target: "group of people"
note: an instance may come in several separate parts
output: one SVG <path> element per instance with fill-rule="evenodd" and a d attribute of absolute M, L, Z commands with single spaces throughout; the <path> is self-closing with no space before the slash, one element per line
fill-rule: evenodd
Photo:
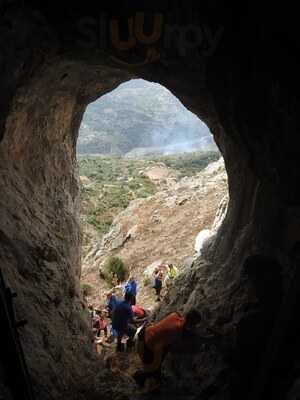
<path fill-rule="evenodd" d="M 120 350 L 122 338 L 125 334 L 129 337 L 128 343 L 130 347 L 130 340 L 133 334 L 129 327 L 129 321 L 133 322 L 133 326 L 141 323 L 146 316 L 146 310 L 136 304 L 136 300 L 138 288 L 137 283 L 134 276 L 130 276 L 123 288 L 124 299 L 120 300 L 115 294 L 113 289 L 106 294 L 106 305 L 102 310 L 94 309 L 93 305 L 89 305 L 91 320 L 91 326 L 95 336 L 95 340 L 99 339 L 103 330 L 105 340 L 109 340 L 108 331 L 110 327 L 110 337 L 114 338 L 117 337 L 117 349 Z M 157 301 L 161 301 L 161 292 L 163 285 L 164 276 L 166 273 L 166 285 L 177 276 L 178 269 L 172 264 L 156 266 L 152 275 L 152 287 L 155 291 Z M 111 319 L 111 324 L 108 323 L 108 318 Z"/>
<path fill-rule="evenodd" d="M 105 306 L 102 310 L 94 309 L 93 305 L 88 306 L 90 313 L 91 325 L 94 335 L 94 339 L 95 343 L 99 343 L 102 331 L 104 336 L 104 341 L 112 341 L 117 337 L 117 351 L 122 351 L 122 340 L 125 335 L 129 338 L 127 342 L 128 347 L 130 347 L 135 331 L 134 325 L 137 325 L 143 322 L 146 317 L 146 311 L 141 307 L 136 304 L 137 284 L 133 276 L 131 276 L 126 283 L 123 289 L 124 293 L 123 301 L 117 297 L 113 289 L 106 294 L 106 302 Z M 107 322 L 110 318 L 111 323 Z"/>
<path fill-rule="evenodd" d="M 106 302 L 105 306 L 102 310 L 94 309 L 93 305 L 89 305 L 91 321 L 91 325 L 94 335 L 94 341 L 96 344 L 100 342 L 111 342 L 116 340 L 117 344 L 116 348 L 117 352 L 124 350 L 124 337 L 126 342 L 126 346 L 129 352 L 136 340 L 138 344 L 137 351 L 145 367 L 143 371 L 138 371 L 134 377 L 138 385 L 143 387 L 147 378 L 153 378 L 157 384 L 160 380 L 160 368 L 165 354 L 165 350 L 170 343 L 168 343 L 179 335 L 185 322 L 185 318 L 176 313 L 172 313 L 163 320 L 156 324 L 148 324 L 148 314 L 145 309 L 137 304 L 137 295 L 138 287 L 134 277 L 130 276 L 123 288 L 123 299 L 117 296 L 114 289 L 113 289 L 106 294 Z M 177 274 L 177 268 L 170 264 L 167 266 L 160 266 L 154 269 L 152 280 L 152 286 L 155 290 L 156 296 L 156 300 L 160 302 L 164 275 L 169 279 L 174 279 Z"/>
<path fill-rule="evenodd" d="M 129 291 L 125 292 L 123 300 L 116 299 L 114 294 L 110 293 L 109 298 L 110 304 L 114 304 L 112 311 L 112 322 L 111 327 L 112 333 L 111 337 L 117 337 L 117 351 L 123 351 L 122 339 L 125 334 L 128 338 L 127 343 L 128 352 L 135 345 L 136 350 L 141 360 L 143 368 L 135 372 L 133 377 L 136 383 L 140 388 L 149 392 L 159 389 L 161 380 L 161 367 L 164 359 L 171 346 L 176 345 L 182 339 L 186 322 L 186 318 L 178 313 L 174 312 L 169 314 L 158 322 L 150 324 L 147 320 L 146 315 L 140 307 L 135 305 L 131 305 L 132 297 Z M 100 312 L 96 311 L 95 316 L 100 322 L 97 326 L 95 334 L 99 335 L 103 329 L 106 339 L 107 337 L 107 322 L 104 314 L 110 312 L 107 310 Z"/>

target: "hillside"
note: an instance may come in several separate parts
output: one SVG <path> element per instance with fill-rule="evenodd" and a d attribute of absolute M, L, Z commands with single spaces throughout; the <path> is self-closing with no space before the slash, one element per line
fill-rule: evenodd
<path fill-rule="evenodd" d="M 179 155 L 161 156 L 152 156 L 143 160 L 133 159 L 125 159 L 121 157 L 113 156 L 99 156 L 79 157 L 78 161 L 81 183 L 81 223 L 83 235 L 83 244 L 82 251 L 84 256 L 91 250 L 91 246 L 100 241 L 103 235 L 108 232 L 115 216 L 129 205 L 130 201 L 139 198 L 145 198 L 157 192 L 160 188 L 162 184 L 162 179 L 159 184 L 150 177 L 143 174 L 144 170 L 150 167 L 162 164 L 174 170 L 173 173 L 178 179 L 184 176 L 191 176 L 202 170 L 211 162 L 219 159 L 219 153 L 215 152 L 196 152 Z"/>
<path fill-rule="evenodd" d="M 186 109 L 180 101 L 168 90 L 159 84 L 139 79 L 135 79 L 121 84 L 118 88 L 102 97 L 88 106 L 84 115 L 80 129 L 77 147 L 78 154 L 116 154 L 123 155 L 129 153 L 131 157 L 143 155 L 149 152 L 167 154 L 200 150 L 216 150 L 212 136 L 206 125 L 195 115 Z"/>
<path fill-rule="evenodd" d="M 158 160 L 128 160 L 120 159 L 122 163 L 133 163 L 120 165 L 123 181 L 133 182 L 137 177 L 143 181 L 149 189 L 147 196 L 139 196 L 137 191 L 132 191 L 132 200 L 122 212 L 120 207 L 115 213 L 105 235 L 93 226 L 94 231 L 89 230 L 89 238 L 85 229 L 86 237 L 83 262 L 82 282 L 91 286 L 91 297 L 96 303 L 103 299 L 103 293 L 109 288 L 108 284 L 99 277 L 99 269 L 109 255 L 116 255 L 122 258 L 126 267 L 137 278 L 140 289 L 138 301 L 149 307 L 153 306 L 153 294 L 149 285 L 145 284 L 144 270 L 151 264 L 158 262 L 173 262 L 180 267 L 189 262 L 195 253 L 195 239 L 200 231 L 212 228 L 219 205 L 226 196 L 227 192 L 227 179 L 224 165 L 222 160 L 209 164 L 202 172 L 198 172 L 206 166 L 196 168 L 194 158 L 173 156 L 164 161 Z M 89 178 L 82 178 L 84 192 L 92 183 Z M 132 180 L 127 174 L 128 170 L 135 171 L 130 173 L 136 177 Z M 206 160 L 206 165 L 212 160 L 212 154 Z M 86 216 L 82 215 L 83 219 L 87 220 Z"/>

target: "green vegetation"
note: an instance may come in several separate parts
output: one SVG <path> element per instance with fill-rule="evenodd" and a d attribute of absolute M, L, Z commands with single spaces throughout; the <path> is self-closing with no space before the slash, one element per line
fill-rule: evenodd
<path fill-rule="evenodd" d="M 115 274 L 117 278 L 117 279 L 121 281 L 125 279 L 127 271 L 126 270 L 123 262 L 122 259 L 116 256 L 111 256 L 106 259 L 106 260 L 103 267 L 100 272 L 100 277 L 104 278 L 108 283 L 112 284 L 112 281 Z"/>
<path fill-rule="evenodd" d="M 79 157 L 79 169 L 80 175 L 88 178 L 90 183 L 83 185 L 81 189 L 82 207 L 82 220 L 88 224 L 92 225 L 102 235 L 108 232 L 115 216 L 129 205 L 130 201 L 136 198 L 144 198 L 155 193 L 157 190 L 156 186 L 148 178 L 141 175 L 140 172 L 145 166 L 145 161 L 128 160 L 115 156 L 92 156 L 88 157 Z"/>
<path fill-rule="evenodd" d="M 211 162 L 217 160 L 221 155 L 217 152 L 208 151 L 210 152 L 202 152 L 186 153 L 178 155 L 161 156 L 157 155 L 147 155 L 143 160 L 139 159 L 128 159 L 117 156 L 102 155 L 94 156 L 83 156 L 78 159 L 80 176 L 84 177 L 84 183 L 81 188 L 81 198 L 82 202 L 81 219 L 83 230 L 83 244 L 87 247 L 83 251 L 84 255 L 89 250 L 88 246 L 91 234 L 89 227 L 95 228 L 100 236 L 108 232 L 115 216 L 129 205 L 130 201 L 137 198 L 145 198 L 155 193 L 158 189 L 154 183 L 148 178 L 142 174 L 145 169 L 158 163 L 163 163 L 169 167 L 180 172 L 180 176 L 190 176 L 199 172 Z"/>
<path fill-rule="evenodd" d="M 143 278 L 143 283 L 144 287 L 149 286 L 150 286 L 151 282 L 151 281 L 150 277 L 145 275 Z"/>
<path fill-rule="evenodd" d="M 197 151 L 199 152 L 177 154 L 173 155 L 163 156 L 159 156 L 155 155 L 149 156 L 153 161 L 162 162 L 169 167 L 178 171 L 179 171 L 181 176 L 190 176 L 194 175 L 204 169 L 210 162 L 217 161 L 220 157 L 220 153 L 215 151 L 211 151 L 203 152 Z"/>

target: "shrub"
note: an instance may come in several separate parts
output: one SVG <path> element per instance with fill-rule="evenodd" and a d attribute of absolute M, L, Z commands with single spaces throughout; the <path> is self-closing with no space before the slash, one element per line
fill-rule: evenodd
<path fill-rule="evenodd" d="M 118 279 L 118 280 L 123 281 L 125 278 L 126 274 L 126 270 L 123 262 L 122 259 L 116 256 L 111 256 L 106 259 L 103 269 L 101 272 L 101 274 L 105 280 L 111 284 L 113 276 L 115 273 Z"/>
<path fill-rule="evenodd" d="M 143 283 L 144 287 L 149 286 L 151 282 L 151 280 L 149 276 L 145 275 L 144 275 L 143 279 Z"/>
<path fill-rule="evenodd" d="M 108 232 L 112 224 L 113 220 L 113 218 L 108 216 L 105 220 L 104 217 L 100 223 L 98 220 L 98 210 L 95 211 L 88 215 L 87 220 L 87 222 L 95 227 L 100 233 L 104 234 Z"/>

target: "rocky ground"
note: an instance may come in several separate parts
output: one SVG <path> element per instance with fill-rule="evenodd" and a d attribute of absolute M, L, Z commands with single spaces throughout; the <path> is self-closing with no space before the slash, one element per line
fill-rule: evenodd
<path fill-rule="evenodd" d="M 195 250 L 195 242 L 199 232 L 205 233 L 204 237 L 212 232 L 206 230 L 215 230 L 226 209 L 227 199 L 227 178 L 222 158 L 218 161 L 210 164 L 206 169 L 192 177 L 178 178 L 178 172 L 161 164 L 148 167 L 142 173 L 159 187 L 159 191 L 146 199 L 134 199 L 125 210 L 116 216 L 110 230 L 100 242 L 96 242 L 83 261 L 82 282 L 92 286 L 90 300 L 99 305 L 104 302 L 104 294 L 110 287 L 104 280 L 99 278 L 99 269 L 109 255 L 116 255 L 121 257 L 130 273 L 134 275 L 138 283 L 139 290 L 138 297 L 138 303 L 149 309 L 153 308 L 154 302 L 154 295 L 149 282 L 145 278 L 145 271 L 151 271 L 156 263 L 172 262 L 180 268 L 190 265 L 194 257 L 198 254 Z"/>
<path fill-rule="evenodd" d="M 82 284 L 86 284 L 93 288 L 87 300 L 94 303 L 96 307 L 103 307 L 105 299 L 105 292 L 112 287 L 99 276 L 99 270 L 106 259 L 110 254 L 120 256 L 131 273 L 135 276 L 139 289 L 137 299 L 138 303 L 155 315 L 161 315 L 160 307 L 156 306 L 154 294 L 149 282 L 145 285 L 146 272 L 152 271 L 155 265 L 159 263 L 172 262 L 179 267 L 180 276 L 185 276 L 185 271 L 189 270 L 193 260 L 197 258 L 203 239 L 215 232 L 225 214 L 227 205 L 227 177 L 223 160 L 221 159 L 210 164 L 201 172 L 189 177 L 182 177 L 177 170 L 167 167 L 164 163 L 158 162 L 143 169 L 142 173 L 145 178 L 150 180 L 157 188 L 157 193 L 143 199 L 136 199 L 130 202 L 129 206 L 115 217 L 108 233 L 98 241 L 94 241 L 89 253 L 84 256 L 82 274 Z M 141 366 L 140 359 L 135 352 L 116 353 L 116 344 L 103 341 L 95 347 L 107 371 L 111 371 L 116 379 L 114 383 L 114 396 L 121 399 L 142 400 L 150 397 L 137 387 L 133 379 L 133 375 Z M 161 392 L 154 395 L 159 399 L 164 399 L 170 397 L 182 400 L 182 391 L 173 390 L 172 378 L 164 367 L 163 374 L 164 378 Z M 163 307 L 169 307 L 169 298 L 175 290 L 165 286 L 162 293 L 164 300 Z M 81 177 L 82 186 L 91 186 L 91 180 Z M 123 295 L 120 285 L 117 290 L 117 296 Z"/>

